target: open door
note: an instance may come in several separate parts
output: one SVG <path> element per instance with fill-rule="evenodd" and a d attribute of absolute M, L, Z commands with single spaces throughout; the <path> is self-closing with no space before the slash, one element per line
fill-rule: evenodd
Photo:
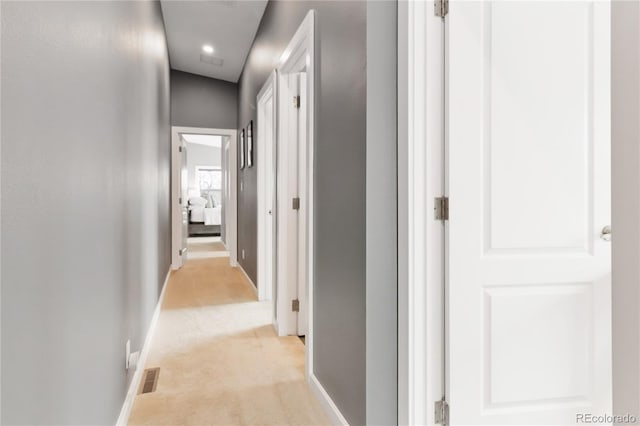
<path fill-rule="evenodd" d="M 550 2 L 540 1 L 451 1 L 446 19 L 448 103 L 447 107 L 449 219 L 447 223 L 447 343 L 446 394 L 451 425 L 576 424 L 581 413 L 611 414 L 610 107 L 610 38 L 609 3 L 602 1 Z"/>
<path fill-rule="evenodd" d="M 307 331 L 307 205 L 306 195 L 307 133 L 306 121 L 307 101 L 303 88 L 306 88 L 305 72 L 279 75 L 278 82 L 279 121 L 278 134 L 277 186 L 278 208 L 277 224 L 278 234 L 277 242 L 278 324 L 278 334 L 283 335 L 306 335 Z"/>
<path fill-rule="evenodd" d="M 306 336 L 308 328 L 308 301 L 307 292 L 308 286 L 307 277 L 308 273 L 307 262 L 308 254 L 307 250 L 308 244 L 307 225 L 308 203 L 300 205 L 298 221 L 298 234 L 297 236 L 299 248 L 297 258 L 298 263 L 297 278 L 297 297 L 299 301 L 299 311 L 297 317 L 297 334 L 300 336 Z M 294 85 L 297 89 L 298 97 L 297 114 L 295 118 L 297 119 L 298 169 L 298 177 L 299 193 L 306 195 L 307 181 L 307 172 L 306 168 L 307 162 L 307 110 L 308 106 L 306 92 L 307 82 L 306 80 L 307 76 L 306 72 L 301 72 L 296 74 L 292 75 Z"/>
<path fill-rule="evenodd" d="M 189 229 L 188 231 L 189 218 L 188 201 L 189 197 L 188 190 L 188 179 L 187 156 L 187 150 L 186 143 L 182 137 L 180 139 L 180 159 L 181 163 L 180 168 L 180 204 L 182 221 L 181 248 L 180 252 L 181 262 L 181 266 L 185 264 L 187 259 L 188 241 Z"/>
<path fill-rule="evenodd" d="M 276 72 L 274 71 L 269 77 L 257 97 L 257 120 L 258 134 L 257 148 L 258 198 L 257 202 L 258 234 L 258 276 L 257 283 L 259 300 L 275 300 L 276 258 L 276 219 L 277 215 L 276 202 L 276 165 L 277 93 Z M 274 324 L 277 329 L 277 311 L 274 304 Z"/>

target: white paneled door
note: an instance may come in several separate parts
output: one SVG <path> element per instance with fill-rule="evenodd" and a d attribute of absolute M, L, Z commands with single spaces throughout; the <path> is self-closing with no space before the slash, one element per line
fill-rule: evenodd
<path fill-rule="evenodd" d="M 187 156 L 187 148 L 184 140 L 181 136 L 180 141 L 181 153 L 180 180 L 181 208 L 182 220 L 181 224 L 182 228 L 181 241 L 181 249 L 180 253 L 181 261 L 181 266 L 185 264 L 187 260 L 188 237 L 189 233 L 188 227 L 189 219 L 188 201 L 189 197 L 188 192 L 188 179 Z"/>
<path fill-rule="evenodd" d="M 277 193 L 278 203 L 277 226 L 277 264 L 278 334 L 283 335 L 306 335 L 308 330 L 307 278 L 308 268 L 307 259 L 308 255 L 307 232 L 308 216 L 306 194 L 307 180 L 307 104 L 308 100 L 306 92 L 306 72 L 279 74 L 278 91 L 279 116 L 277 154 Z M 298 309 L 294 312 L 293 301 Z"/>
<path fill-rule="evenodd" d="M 447 341 L 446 392 L 452 425 L 501 424 L 575 424 L 580 413 L 611 414 L 611 244 L 604 228 L 610 225 L 610 35 L 609 4 L 604 1 L 451 1 L 446 21 L 447 77 L 447 186 L 450 210 L 447 226 Z"/>

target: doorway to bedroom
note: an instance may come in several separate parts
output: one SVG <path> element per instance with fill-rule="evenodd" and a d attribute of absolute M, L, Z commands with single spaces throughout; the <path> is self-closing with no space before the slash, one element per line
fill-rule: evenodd
<path fill-rule="evenodd" d="M 229 257 L 231 266 L 235 266 L 236 258 L 236 202 L 235 167 L 231 166 L 235 164 L 235 130 L 174 127 L 172 133 L 172 204 L 173 251 L 172 264 L 174 269 L 180 268 L 187 260 L 215 257 Z"/>
<path fill-rule="evenodd" d="M 195 134 L 181 134 L 185 147 L 187 175 L 187 200 L 186 204 L 188 217 L 187 259 L 229 256 L 229 253 L 222 241 L 222 211 L 223 205 L 222 188 L 222 143 L 223 137 L 219 135 Z"/>

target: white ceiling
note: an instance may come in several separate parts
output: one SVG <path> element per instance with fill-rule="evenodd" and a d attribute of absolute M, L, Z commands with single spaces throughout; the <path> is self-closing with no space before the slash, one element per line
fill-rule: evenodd
<path fill-rule="evenodd" d="M 196 144 L 205 145 L 218 148 L 221 148 L 222 144 L 222 136 L 210 135 L 186 134 L 181 134 L 182 138 L 188 143 L 192 143 Z"/>
<path fill-rule="evenodd" d="M 228 81 L 237 82 L 266 6 L 268 0 L 210 0 L 206 1 L 178 0 L 161 0 L 163 14 L 167 36 L 171 66 L 174 69 Z M 201 61 L 202 47 L 205 43 L 214 47 L 213 56 L 224 60 L 222 66 L 212 65 Z"/>

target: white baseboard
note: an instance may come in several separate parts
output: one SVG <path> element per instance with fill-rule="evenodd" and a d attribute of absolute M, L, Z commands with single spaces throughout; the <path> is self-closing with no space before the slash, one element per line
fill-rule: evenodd
<path fill-rule="evenodd" d="M 309 384 L 314 394 L 315 394 L 333 426 L 350 426 L 331 398 L 320 383 L 315 375 L 311 374 L 309 378 Z"/>
<path fill-rule="evenodd" d="M 136 370 L 129 386 L 127 394 L 117 421 L 116 426 L 126 426 L 128 422 L 129 418 L 135 398 L 141 382 L 142 376 L 149 352 L 153 336 L 155 332 L 161 309 L 162 304 L 169 279 L 173 268 L 170 268 L 166 276 L 160 295 L 150 323 L 140 355 L 136 364 Z"/>
<path fill-rule="evenodd" d="M 242 272 L 245 277 L 250 283 L 252 288 L 257 296 L 258 296 L 258 292 L 257 287 L 250 277 L 248 275 L 241 265 L 238 263 L 236 267 Z"/>

